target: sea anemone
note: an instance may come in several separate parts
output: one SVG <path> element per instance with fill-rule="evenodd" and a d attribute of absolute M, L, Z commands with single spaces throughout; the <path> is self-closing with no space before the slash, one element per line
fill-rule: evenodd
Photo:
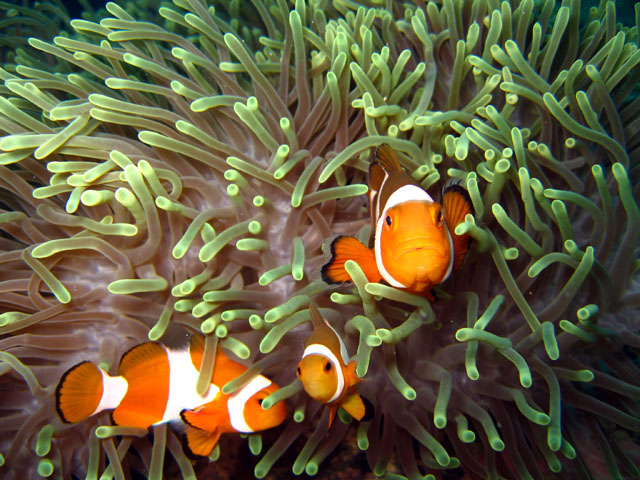
<path fill-rule="evenodd" d="M 315 475 L 352 427 L 374 475 L 408 479 L 446 477 L 446 470 L 463 469 L 471 478 L 583 478 L 606 469 L 611 478 L 640 475 L 635 432 L 640 432 L 639 308 L 640 72 L 640 7 L 633 28 L 617 24 L 614 3 L 604 1 L 580 16 L 580 1 L 472 1 L 385 2 L 253 0 L 249 9 L 240 1 L 173 0 L 152 13 L 107 3 L 105 18 L 71 20 L 71 29 L 48 41 L 31 37 L 26 48 L 8 49 L 17 32 L 36 32 L 40 12 L 13 9 L 2 40 L 5 63 L 0 72 L 0 229 L 0 389 L 1 393 L 0 477 L 65 477 L 195 476 L 194 467 L 181 448 L 179 431 L 162 425 L 151 432 L 111 425 L 106 414 L 73 426 L 62 425 L 53 408 L 53 391 L 64 370 L 87 358 L 114 374 L 119 357 L 130 347 L 149 339 L 180 345 L 191 332 L 206 334 L 205 359 L 217 348 L 225 349 L 284 386 L 262 405 L 286 400 L 292 415 L 263 454 L 261 434 L 248 437 L 251 453 L 261 456 L 253 473 L 264 478 L 281 456 L 293 457 L 292 472 Z M 366 243 L 372 234 L 364 192 L 371 147 L 387 143 L 414 178 L 435 193 L 450 176 L 466 184 L 475 212 L 455 229 L 473 236 L 473 247 L 463 267 L 438 289 L 436 303 L 382 284 L 368 283 L 356 262 L 346 263 L 353 285 L 325 285 L 318 272 L 328 258 L 321 247 L 337 234 L 355 235 Z M 374 404 L 374 417 L 353 427 L 347 414 L 327 432 L 327 413 L 305 395 L 294 373 L 310 328 L 308 306 L 312 297 L 356 357 L 361 394 Z M 230 392 L 247 380 L 244 376 L 224 386 Z M 206 359 L 201 370 L 203 380 L 213 366 Z M 223 440 L 210 459 L 215 460 L 227 446 Z"/>

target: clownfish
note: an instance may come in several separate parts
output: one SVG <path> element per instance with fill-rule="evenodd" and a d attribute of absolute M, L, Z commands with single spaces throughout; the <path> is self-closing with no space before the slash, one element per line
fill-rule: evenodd
<path fill-rule="evenodd" d="M 349 362 L 346 346 L 338 334 L 321 315 L 315 304 L 311 302 L 309 310 L 314 329 L 306 343 L 304 352 L 296 370 L 297 375 L 308 395 L 317 401 L 330 406 L 329 421 L 330 428 L 339 407 L 344 408 L 351 416 L 359 421 L 371 412 L 372 405 L 354 390 L 360 380 L 355 371 L 356 361 Z"/>
<path fill-rule="evenodd" d="M 154 342 L 147 342 L 134 347 L 123 355 L 118 366 L 118 376 L 111 376 L 90 361 L 84 361 L 72 367 L 62 375 L 55 392 L 55 407 L 63 423 L 77 423 L 104 410 L 114 409 L 111 415 L 114 425 L 144 428 L 163 423 L 183 420 L 187 425 L 186 432 L 187 444 L 193 454 L 206 456 L 210 454 L 222 433 L 234 432 L 249 433 L 278 426 L 286 417 L 286 408 L 282 401 L 267 410 L 261 409 L 262 400 L 278 389 L 277 385 L 262 375 L 258 375 L 231 395 L 222 393 L 222 386 L 246 371 L 247 367 L 228 358 L 221 348 L 217 350 L 211 384 L 203 396 L 196 393 L 196 384 L 204 350 L 204 338 L 200 335 L 194 335 L 188 348 L 174 350 Z"/>
<path fill-rule="evenodd" d="M 371 220 L 375 230 L 374 247 L 370 249 L 354 237 L 338 236 L 331 244 L 331 259 L 322 269 L 322 277 L 328 283 L 341 283 L 352 280 L 343 266 L 348 259 L 357 262 L 370 282 L 378 282 L 383 279 L 392 286 L 415 293 L 424 294 L 432 300 L 431 288 L 445 281 L 454 269 L 461 265 L 471 242 L 468 235 L 456 235 L 454 229 L 472 210 L 471 202 L 467 191 L 460 184 L 450 181 L 443 188 L 442 205 L 436 202 L 401 166 L 392 148 L 386 144 L 375 149 L 375 159 L 369 169 L 369 197 Z"/>

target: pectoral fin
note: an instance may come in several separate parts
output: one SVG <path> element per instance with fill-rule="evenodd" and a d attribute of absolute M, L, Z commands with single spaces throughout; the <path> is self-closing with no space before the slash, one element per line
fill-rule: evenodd
<path fill-rule="evenodd" d="M 183 422 L 189 426 L 199 429 L 208 431 L 212 431 L 225 422 L 218 404 L 219 402 L 213 401 L 194 409 L 185 409 L 180 412 L 180 415 Z"/>
<path fill-rule="evenodd" d="M 330 429 L 335 418 L 338 408 L 337 406 L 331 406 L 329 410 L 329 417 L 328 428 Z"/>
<path fill-rule="evenodd" d="M 443 193 L 443 208 L 445 212 L 445 220 L 453 241 L 454 253 L 454 264 L 453 268 L 456 269 L 460 267 L 469 248 L 471 240 L 469 234 L 461 235 L 455 234 L 455 227 L 464 221 L 467 214 L 473 214 L 473 207 L 467 190 L 457 182 L 453 181 L 448 181 L 445 185 Z"/>
<path fill-rule="evenodd" d="M 359 421 L 364 417 L 366 412 L 366 408 L 361 396 L 357 393 L 349 396 L 344 401 L 341 406 L 354 418 Z"/>
<path fill-rule="evenodd" d="M 345 379 L 347 383 L 347 388 L 350 388 L 359 383 L 362 379 L 356 374 L 357 361 L 353 360 L 347 364 L 345 371 Z"/>
<path fill-rule="evenodd" d="M 216 429 L 212 431 L 208 431 L 197 429 L 198 428 L 187 427 L 186 434 L 188 448 L 194 455 L 205 456 L 210 455 L 219 440 L 221 433 Z"/>
<path fill-rule="evenodd" d="M 351 278 L 344 267 L 346 261 L 351 260 L 355 261 L 363 271 L 369 282 L 379 282 L 382 278 L 378 270 L 374 251 L 368 248 L 355 238 L 346 236 L 339 236 L 331 243 L 331 249 L 332 259 L 322 269 L 322 277 L 325 282 L 330 283 L 340 283 L 351 281 Z"/>

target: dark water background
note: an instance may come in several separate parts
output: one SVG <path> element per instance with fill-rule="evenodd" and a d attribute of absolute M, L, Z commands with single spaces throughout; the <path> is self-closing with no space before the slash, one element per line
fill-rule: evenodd
<path fill-rule="evenodd" d="M 631 26 L 635 25 L 635 16 L 634 5 L 639 2 L 632 0 L 615 1 L 617 21 L 627 26 Z M 77 0 L 62 0 L 62 2 L 72 17 L 80 17 L 84 9 L 83 5 Z M 600 0 L 583 0 L 581 3 L 581 17 L 585 19 L 589 9 L 594 6 L 598 6 Z M 32 6 L 37 3 L 47 3 L 46 1 L 26 0 L 10 0 L 3 3 L 24 6 Z M 103 7 L 106 2 L 105 0 L 85 0 L 84 3 L 90 5 L 93 9 L 97 10 Z M 116 0 L 115 3 L 124 6 L 128 1 Z M 216 4 L 215 0 L 206 2 L 210 4 Z M 158 0 L 156 5 L 159 7 L 162 1 Z M 557 7 L 561 5 L 561 1 L 556 1 Z M 53 4 L 56 2 L 48 2 Z"/>

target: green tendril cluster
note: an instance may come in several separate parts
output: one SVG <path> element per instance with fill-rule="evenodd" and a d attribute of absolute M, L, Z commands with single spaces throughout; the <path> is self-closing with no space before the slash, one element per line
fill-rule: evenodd
<path fill-rule="evenodd" d="M 74 363 L 89 359 L 115 376 L 122 353 L 148 339 L 179 347 L 192 332 L 205 334 L 204 356 L 196 389 L 205 392 L 219 347 L 249 367 L 246 373 L 222 386 L 230 394 L 261 372 L 282 387 L 263 401 L 263 409 L 286 400 L 291 417 L 274 432 L 247 436 L 257 478 L 326 472 L 346 445 L 351 428 L 373 474 L 384 478 L 434 479 L 453 469 L 477 478 L 627 478 L 640 476 L 638 451 L 629 447 L 640 428 L 640 206 L 640 8 L 636 5 L 633 26 L 621 26 L 612 0 L 583 12 L 580 0 L 463 1 L 240 0 L 174 0 L 158 7 L 151 2 L 112 3 L 72 21 L 60 3 L 39 4 L 33 10 L 1 3 L 0 44 L 3 56 L 0 81 L 0 477 L 129 478 L 134 472 L 151 478 L 196 478 L 203 462 L 193 463 L 183 451 L 181 430 L 163 425 L 147 430 L 113 425 L 105 413 L 73 426 L 63 425 L 51 408 L 59 376 Z M 447 179 L 457 179 L 467 190 L 474 210 L 454 230 L 473 239 L 464 265 L 435 290 L 437 302 L 368 279 L 352 259 L 344 264 L 352 282 L 342 286 L 326 285 L 319 272 L 328 259 L 326 245 L 337 235 L 353 235 L 368 244 L 372 236 L 366 193 L 371 148 L 390 144 L 408 173 L 437 199 Z M 328 410 L 307 397 L 294 372 L 312 328 L 308 308 L 311 300 L 343 339 L 356 364 L 360 394 L 374 405 L 373 417 L 354 426 L 344 410 L 328 431 Z M 208 460 L 235 458 L 224 438 Z"/>

